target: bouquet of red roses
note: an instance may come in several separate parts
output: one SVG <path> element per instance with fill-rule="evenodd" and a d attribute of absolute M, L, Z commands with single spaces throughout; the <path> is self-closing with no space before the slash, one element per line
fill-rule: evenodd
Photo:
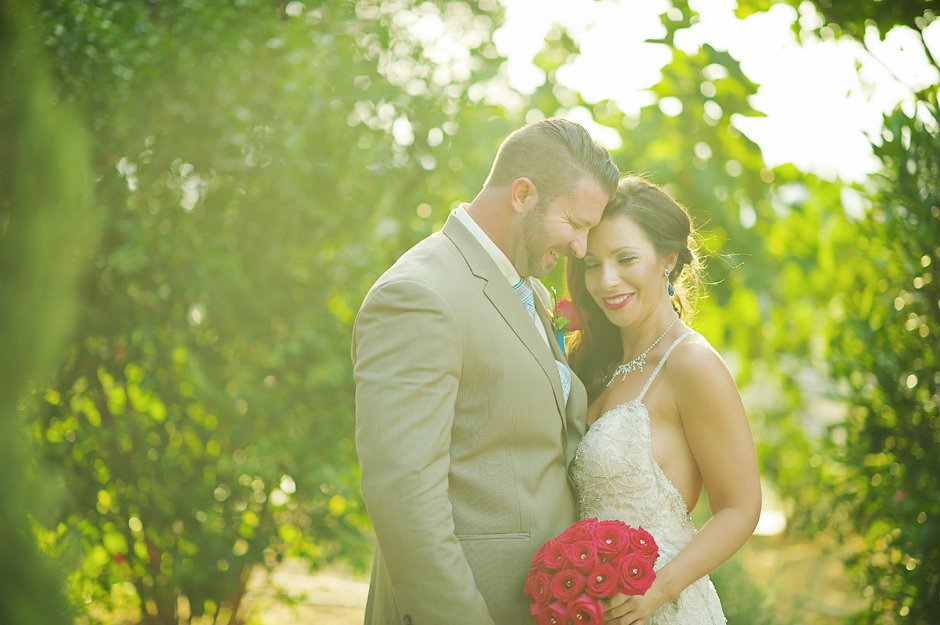
<path fill-rule="evenodd" d="M 650 533 L 641 528 L 634 528 L 618 520 L 601 521 L 594 518 L 579 521 L 554 538 L 546 542 L 533 557 L 523 590 L 531 600 L 530 610 L 538 625 L 600 624 L 604 622 L 602 599 L 608 599 L 619 593 L 630 595 L 643 595 L 655 579 L 654 565 L 659 555 L 659 549 Z"/>

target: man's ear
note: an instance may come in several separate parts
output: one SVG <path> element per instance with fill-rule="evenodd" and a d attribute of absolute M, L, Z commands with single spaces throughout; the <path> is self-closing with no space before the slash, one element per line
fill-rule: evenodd
<path fill-rule="evenodd" d="M 533 182 L 528 177 L 520 177 L 512 181 L 510 185 L 510 199 L 513 210 L 518 213 L 524 213 L 530 208 L 536 204 L 538 200 L 538 193 Z"/>

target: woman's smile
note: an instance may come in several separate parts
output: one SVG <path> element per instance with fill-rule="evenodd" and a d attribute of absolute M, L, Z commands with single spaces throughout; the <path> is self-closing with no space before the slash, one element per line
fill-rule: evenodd
<path fill-rule="evenodd" d="M 636 293 L 623 293 L 610 297 L 605 297 L 601 299 L 605 308 L 612 311 L 622 309 L 632 300 Z"/>

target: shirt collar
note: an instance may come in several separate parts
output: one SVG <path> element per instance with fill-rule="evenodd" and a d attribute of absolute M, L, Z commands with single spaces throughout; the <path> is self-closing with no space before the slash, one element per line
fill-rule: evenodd
<path fill-rule="evenodd" d="M 453 211 L 454 217 L 471 233 L 493 260 L 499 270 L 504 276 L 511 286 L 516 285 L 522 278 L 506 255 L 502 251 L 489 237 L 470 215 L 467 210 L 468 204 L 463 203 Z"/>

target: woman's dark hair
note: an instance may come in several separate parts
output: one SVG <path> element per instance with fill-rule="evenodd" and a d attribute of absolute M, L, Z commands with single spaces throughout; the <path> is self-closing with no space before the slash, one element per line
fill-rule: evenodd
<path fill-rule="evenodd" d="M 601 221 L 617 216 L 628 216 L 646 233 L 658 255 L 677 254 L 677 263 L 668 278 L 674 287 L 673 306 L 683 319 L 691 318 L 693 302 L 701 282 L 701 267 L 696 251 L 696 236 L 687 210 L 660 187 L 639 176 L 629 175 L 620 180 L 616 192 L 605 208 Z M 575 334 L 571 346 L 569 360 L 572 368 L 587 386 L 589 398 L 593 400 L 602 391 L 611 368 L 623 359 L 620 329 L 608 320 L 603 312 L 592 299 L 585 286 L 584 259 L 569 257 L 567 267 L 567 285 L 581 323 L 581 330 Z"/>

